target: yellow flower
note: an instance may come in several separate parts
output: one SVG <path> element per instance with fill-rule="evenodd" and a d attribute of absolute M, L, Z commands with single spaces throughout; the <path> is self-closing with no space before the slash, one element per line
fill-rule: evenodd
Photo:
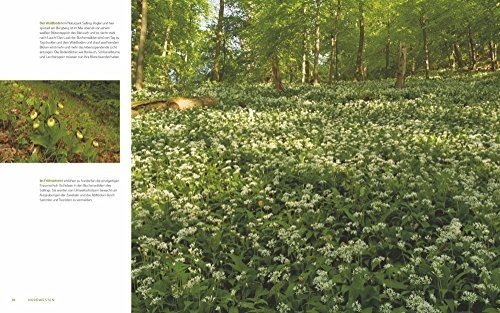
<path fill-rule="evenodd" d="M 54 126 L 56 122 L 54 118 L 50 117 L 47 121 L 47 126 L 50 128 Z"/>
<path fill-rule="evenodd" d="M 81 138 L 82 140 L 84 136 L 83 135 L 80 131 L 77 131 L 76 134 L 77 138 L 81 140 Z"/>

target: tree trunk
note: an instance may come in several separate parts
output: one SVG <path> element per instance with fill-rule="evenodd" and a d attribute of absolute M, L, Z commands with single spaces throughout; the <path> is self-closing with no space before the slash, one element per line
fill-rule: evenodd
<path fill-rule="evenodd" d="M 390 56 L 391 38 L 390 25 L 390 21 L 388 21 L 386 25 L 387 27 L 387 37 L 385 47 L 385 70 L 386 78 L 390 77 Z"/>
<path fill-rule="evenodd" d="M 363 64 L 363 57 L 365 38 L 364 10 L 363 4 L 364 3 L 360 2 L 359 7 L 359 14 L 360 12 L 359 21 L 359 41 L 357 53 L 356 58 L 356 68 L 355 77 L 357 81 L 363 81 L 365 77 L 364 69 Z"/>
<path fill-rule="evenodd" d="M 451 52 L 448 56 L 448 65 L 451 71 L 452 69 L 452 71 L 456 70 L 456 66 L 454 50 L 453 46 L 453 44 L 451 48 Z"/>
<path fill-rule="evenodd" d="M 341 0 L 338 0 L 335 15 L 334 31 L 332 32 L 331 39 L 330 67 L 329 72 L 329 84 L 332 84 L 334 80 L 338 79 L 338 39 L 340 19 L 341 9 Z"/>
<path fill-rule="evenodd" d="M 320 30 L 320 1 L 322 0 L 316 0 L 315 2 L 316 6 L 315 19 L 315 37 L 314 54 L 313 75 L 313 84 L 315 85 L 319 84 L 319 64 L 320 42 L 320 35 L 321 37 Z"/>
<path fill-rule="evenodd" d="M 460 69 L 462 69 L 464 67 L 464 63 L 463 60 L 462 55 L 459 44 L 455 43 L 454 45 L 453 43 L 453 52 L 455 59 L 456 62 L 459 68 Z"/>
<path fill-rule="evenodd" d="M 142 88 L 144 76 L 144 70 L 145 48 L 147 32 L 147 13 L 148 7 L 147 0 L 141 0 L 141 12 L 140 16 L 141 20 L 140 36 L 139 41 L 137 55 L 136 69 L 135 80 L 135 86 L 136 90 L 141 90 Z"/>
<path fill-rule="evenodd" d="M 421 14 L 420 19 L 420 25 L 422 30 L 423 40 L 424 59 L 425 67 L 425 75 L 426 79 L 430 79 L 430 70 L 429 49 L 428 45 L 427 28 L 427 19 L 425 15 Z"/>
<path fill-rule="evenodd" d="M 138 12 L 138 17 L 136 23 L 136 34 L 134 38 L 133 39 L 133 44 L 131 60 L 131 73 L 132 77 L 131 82 L 135 84 L 137 65 L 137 58 L 139 47 L 139 41 L 141 26 L 142 21 L 140 12 Z M 139 11 L 141 7 L 141 1 L 137 0 L 136 3 L 137 10 Z"/>
<path fill-rule="evenodd" d="M 302 77 L 301 81 L 303 84 L 307 82 L 308 81 L 309 73 L 308 46 L 308 32 L 307 23 L 304 23 L 305 27 L 303 31 L 302 52 Z M 303 16 L 304 20 L 307 20 L 307 9 L 306 5 L 303 5 Z"/>
<path fill-rule="evenodd" d="M 329 84 L 333 84 L 335 73 L 335 63 L 336 53 L 335 49 L 336 45 L 336 38 L 335 31 L 333 32 L 331 36 L 331 42 L 330 61 L 328 81 Z"/>
<path fill-rule="evenodd" d="M 473 38 L 472 28 L 469 24 L 468 28 L 468 32 L 469 50 L 469 70 L 472 71 L 474 70 L 476 62 L 475 55 L 475 46 Z"/>
<path fill-rule="evenodd" d="M 295 62 L 288 60 L 286 65 L 288 77 L 288 81 L 289 83 L 293 83 L 295 80 L 295 75 L 296 69 Z"/>
<path fill-rule="evenodd" d="M 303 43 L 302 50 L 303 48 L 302 55 L 302 77 L 301 82 L 306 84 L 308 76 L 308 54 L 307 35 L 307 31 L 305 31 L 303 35 Z"/>
<path fill-rule="evenodd" d="M 274 85 L 277 92 L 281 93 L 284 89 L 282 83 L 279 65 L 279 58 L 276 54 L 272 59 L 272 73 Z"/>
<path fill-rule="evenodd" d="M 490 70 L 494 72 L 496 70 L 497 66 L 497 44 L 492 40 L 490 40 L 489 45 L 490 58 L 491 62 L 490 66 Z"/>
<path fill-rule="evenodd" d="M 227 64 L 226 59 L 227 61 L 227 49 L 226 40 L 226 36 L 223 36 L 222 45 L 222 61 L 220 71 L 219 77 L 220 75 L 220 81 L 224 80 L 225 68 L 226 63 Z M 240 51 L 244 51 L 243 49 Z M 240 47 L 242 47 L 241 45 Z"/>
<path fill-rule="evenodd" d="M 162 52 L 162 58 L 163 58 L 167 57 L 170 53 L 171 47 L 170 40 L 171 42 L 171 22 L 173 15 L 172 5 L 173 5 L 171 1 L 167 1 L 167 11 L 168 9 L 167 16 L 168 24 L 166 28 L 165 35 L 165 39 Z"/>
<path fill-rule="evenodd" d="M 170 54 L 170 39 L 171 29 L 171 25 L 168 25 L 166 29 L 165 35 L 165 39 L 162 52 L 162 56 L 163 58 L 168 57 L 166 56 Z"/>
<path fill-rule="evenodd" d="M 399 89 L 404 88 L 405 84 L 406 66 L 407 53 L 407 49 L 405 43 L 401 42 L 400 45 L 399 54 L 398 69 L 397 73 L 396 78 L 395 88 Z"/>
<path fill-rule="evenodd" d="M 219 0 L 219 9 L 217 25 L 216 30 L 216 40 L 215 47 L 214 64 L 212 74 L 212 80 L 216 81 L 220 81 L 220 74 L 221 64 L 220 59 L 221 51 L 223 36 L 223 27 L 224 13 L 224 9 L 225 5 L 224 0 Z"/>

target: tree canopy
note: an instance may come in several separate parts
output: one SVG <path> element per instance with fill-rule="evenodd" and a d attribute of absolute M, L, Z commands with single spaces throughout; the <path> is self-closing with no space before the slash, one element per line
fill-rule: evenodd
<path fill-rule="evenodd" d="M 292 0 L 275 1 L 254 0 L 140 0 L 132 2 L 132 68 L 135 90 L 164 88 L 178 90 L 210 80 L 237 82 L 264 82 L 278 79 L 286 84 L 303 83 L 327 84 L 339 80 L 359 80 L 395 77 L 400 42 L 404 42 L 408 48 L 408 71 L 410 75 L 424 75 L 429 77 L 431 71 L 448 68 L 457 71 L 495 70 L 497 66 L 496 52 L 499 33 L 500 4 L 493 0 L 480 0 L 476 1 L 412 0 L 379 1 L 375 0 Z"/>

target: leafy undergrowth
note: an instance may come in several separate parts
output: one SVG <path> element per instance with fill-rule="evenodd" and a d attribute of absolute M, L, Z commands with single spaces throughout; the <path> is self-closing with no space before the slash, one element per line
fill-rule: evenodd
<path fill-rule="evenodd" d="M 90 102 L 83 97 L 78 98 L 50 83 L 38 81 L 1 81 L 0 86 L 0 162 L 119 162 L 119 99 L 109 99 L 98 102 Z"/>
<path fill-rule="evenodd" d="M 267 86 L 214 86 L 203 88 L 198 93 L 218 97 L 221 103 L 214 108 L 185 111 L 152 112 L 133 119 L 133 312 L 497 312 L 500 283 L 498 236 L 500 191 L 499 140 L 500 76 L 491 74 L 460 79 L 430 80 L 409 80 L 407 90 L 391 89 L 392 82 L 340 83 L 334 87 L 292 87 L 279 97 Z"/>

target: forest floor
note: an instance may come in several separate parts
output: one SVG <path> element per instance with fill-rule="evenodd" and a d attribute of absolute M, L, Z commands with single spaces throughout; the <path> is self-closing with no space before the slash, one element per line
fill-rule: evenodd
<path fill-rule="evenodd" d="M 199 88 L 196 95 L 218 97 L 218 106 L 184 111 L 148 112 L 133 119 L 133 271 L 133 312 L 497 312 L 500 286 L 499 244 L 500 163 L 500 75 L 496 73 L 427 80 L 409 78 L 406 89 L 394 90 L 392 81 L 340 82 L 332 86 L 294 86 L 277 95 L 270 86 L 212 86 Z"/>
<path fill-rule="evenodd" d="M 36 145 L 30 139 L 35 131 L 30 114 L 39 104 L 28 104 L 32 99 L 36 102 L 46 101 L 55 104 L 63 103 L 63 108 L 58 108 L 55 117 L 57 121 L 64 121 L 65 131 L 69 136 L 75 136 L 77 130 L 86 136 L 81 139 L 82 145 L 89 141 L 96 141 L 98 146 L 94 148 L 92 162 L 119 162 L 120 158 L 119 124 L 118 120 L 119 111 L 108 110 L 97 107 L 101 104 L 91 103 L 83 98 L 78 97 L 51 84 L 41 81 L 19 81 L 15 82 L 2 82 L 0 88 L 3 95 L 1 107 L 3 113 L 0 117 L 0 162 L 87 162 L 81 150 L 91 149 L 87 147 L 75 150 L 75 155 L 71 156 L 58 154 L 44 155 L 43 149 L 36 149 Z M 60 150 L 64 149 L 61 141 L 56 148 Z M 34 153 L 38 155 L 33 161 Z"/>

